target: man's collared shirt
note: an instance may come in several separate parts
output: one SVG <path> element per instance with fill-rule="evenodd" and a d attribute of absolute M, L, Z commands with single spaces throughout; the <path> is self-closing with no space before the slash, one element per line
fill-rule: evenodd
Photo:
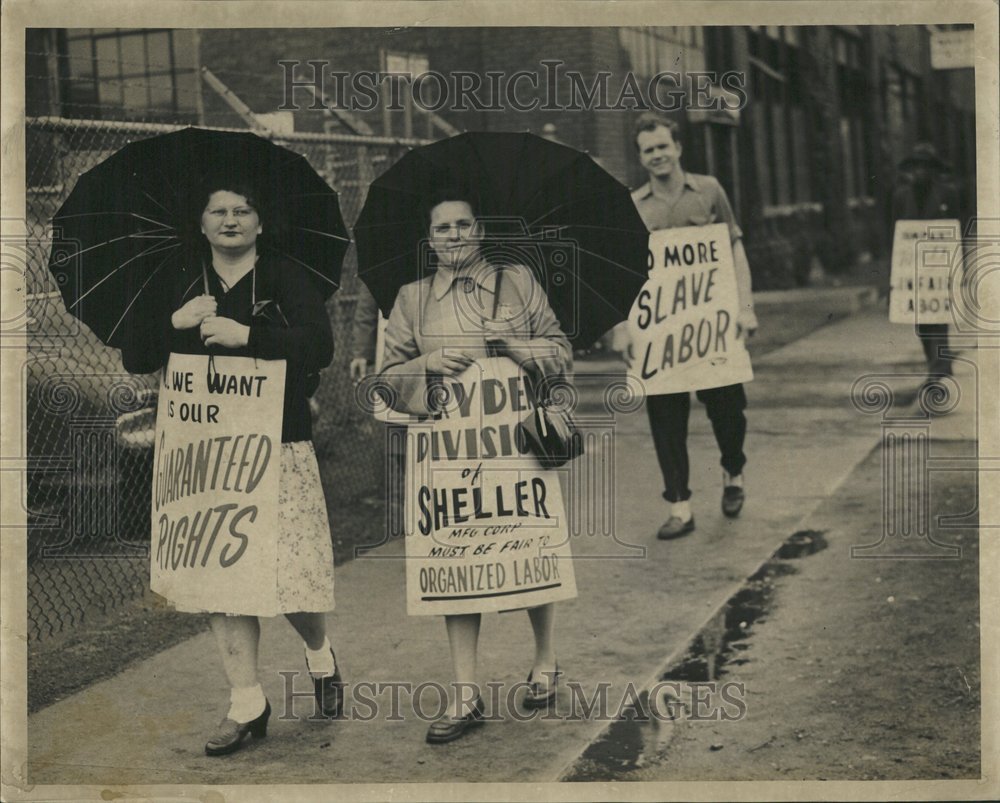
<path fill-rule="evenodd" d="M 647 228 L 652 231 L 670 228 L 707 225 L 722 222 L 728 225 L 732 243 L 742 237 L 742 232 L 737 222 L 725 191 L 715 177 L 685 172 L 683 189 L 677 200 L 672 203 L 654 194 L 651 184 L 647 182 L 632 193 L 632 199 Z"/>

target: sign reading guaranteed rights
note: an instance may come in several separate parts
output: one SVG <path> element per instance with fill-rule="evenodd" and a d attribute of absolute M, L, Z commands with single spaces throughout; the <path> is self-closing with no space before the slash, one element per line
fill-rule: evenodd
<path fill-rule="evenodd" d="M 440 417 L 424 424 L 409 425 L 407 450 L 406 551 L 408 612 L 413 615 L 476 613 L 530 607 L 576 596 L 566 517 L 557 472 L 542 470 L 536 458 L 529 453 L 521 432 L 521 422 L 535 407 L 534 390 L 524 371 L 512 359 L 503 357 L 478 360 L 456 377 L 444 379 L 450 399 Z"/>
<path fill-rule="evenodd" d="M 185 610 L 234 611 L 273 616 L 277 610 L 276 553 L 285 362 L 236 357 L 208 357 L 201 355 L 171 354 L 160 386 L 156 425 L 152 511 L 151 588 Z"/>
<path fill-rule="evenodd" d="M 632 371 L 636 373 L 648 396 L 712 388 L 750 381 L 753 377 L 751 362 L 743 338 L 736 337 L 736 320 L 739 302 L 729 228 L 721 224 L 665 229 L 652 232 L 649 239 L 649 278 L 637 297 L 630 314 L 629 323 L 634 352 Z"/>

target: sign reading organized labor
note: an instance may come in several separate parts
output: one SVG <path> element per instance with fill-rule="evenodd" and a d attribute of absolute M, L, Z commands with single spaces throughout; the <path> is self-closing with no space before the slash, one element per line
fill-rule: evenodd
<path fill-rule="evenodd" d="M 448 400 L 440 417 L 408 428 L 407 450 L 406 551 L 408 613 L 415 615 L 476 613 L 530 607 L 577 596 L 566 521 L 558 473 L 541 469 L 522 436 L 522 423 L 535 407 L 535 391 L 527 375 L 512 359 L 495 356 L 473 363 L 460 375 L 444 379 Z"/>
<path fill-rule="evenodd" d="M 750 381 L 753 377 L 751 362 L 743 338 L 737 338 L 736 321 L 739 303 L 729 228 L 721 224 L 665 229 L 652 232 L 649 239 L 649 277 L 632 307 L 629 322 L 634 358 L 631 368 L 641 381 L 647 395 L 656 395 L 718 387 Z"/>
<path fill-rule="evenodd" d="M 281 433 L 286 361 L 273 361 L 248 358 L 171 354 L 161 382 L 156 423 L 152 509 L 151 588 L 184 610 L 259 612 L 277 611 L 277 584 L 266 579 L 276 577 L 279 482 L 281 470 Z"/>
<path fill-rule="evenodd" d="M 952 276 L 962 277 L 961 263 L 962 257 L 959 220 L 950 219 L 936 220 L 898 220 L 895 225 L 891 261 L 889 320 L 894 323 L 946 324 L 953 322 L 952 303 Z"/>

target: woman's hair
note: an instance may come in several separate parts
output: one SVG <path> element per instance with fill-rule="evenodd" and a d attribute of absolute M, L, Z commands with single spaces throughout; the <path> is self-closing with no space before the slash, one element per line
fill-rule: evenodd
<path fill-rule="evenodd" d="M 248 205 L 256 211 L 259 219 L 264 227 L 263 231 L 273 237 L 272 226 L 264 225 L 268 218 L 267 210 L 262 207 L 261 196 L 251 182 L 244 177 L 212 174 L 204 178 L 191 193 L 189 207 L 191 212 L 183 226 L 182 239 L 186 242 L 190 260 L 195 264 L 211 264 L 212 258 L 211 249 L 207 240 L 201 231 L 201 220 L 211 197 L 215 192 L 226 191 L 245 197 Z M 261 235 L 257 243 L 258 250 L 263 246 L 265 251 L 270 240 Z"/>
<path fill-rule="evenodd" d="M 200 221 L 201 216 L 207 207 L 211 196 L 217 192 L 227 191 L 245 197 L 248 206 L 254 209 L 263 223 L 266 213 L 261 209 L 260 196 L 252 184 L 244 179 L 229 179 L 214 177 L 202 182 L 198 197 L 200 204 L 195 218 Z"/>
<path fill-rule="evenodd" d="M 480 204 L 477 194 L 469 189 L 455 184 L 450 185 L 443 185 L 434 189 L 425 196 L 423 204 L 423 219 L 425 223 L 425 228 L 429 228 L 431 213 L 436 206 L 446 202 L 464 202 L 469 204 L 475 218 L 480 218 Z"/>

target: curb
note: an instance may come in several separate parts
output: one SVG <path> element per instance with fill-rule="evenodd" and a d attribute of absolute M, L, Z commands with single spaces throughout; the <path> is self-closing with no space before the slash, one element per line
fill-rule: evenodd
<path fill-rule="evenodd" d="M 777 306 L 790 307 L 821 304 L 825 313 L 848 314 L 859 311 L 877 302 L 879 298 L 878 288 L 872 285 L 828 288 L 799 288 L 788 290 L 760 291 L 753 294 L 755 306 L 759 308 Z"/>
<path fill-rule="evenodd" d="M 769 562 L 773 560 L 791 535 L 806 528 L 810 520 L 822 505 L 836 493 L 857 469 L 880 445 L 877 441 L 838 481 L 830 496 L 819 500 L 793 525 L 791 534 L 786 536 L 754 567 L 752 571 L 728 589 L 720 603 L 712 608 L 700 625 L 667 654 L 654 671 L 638 688 L 640 695 L 648 693 L 664 675 L 680 663 L 696 640 L 726 608 L 729 603 Z M 556 765 L 554 771 L 547 780 L 563 782 L 589 747 L 595 743 L 614 725 L 613 721 L 602 724 L 573 756 L 568 756 L 568 750 Z"/>

